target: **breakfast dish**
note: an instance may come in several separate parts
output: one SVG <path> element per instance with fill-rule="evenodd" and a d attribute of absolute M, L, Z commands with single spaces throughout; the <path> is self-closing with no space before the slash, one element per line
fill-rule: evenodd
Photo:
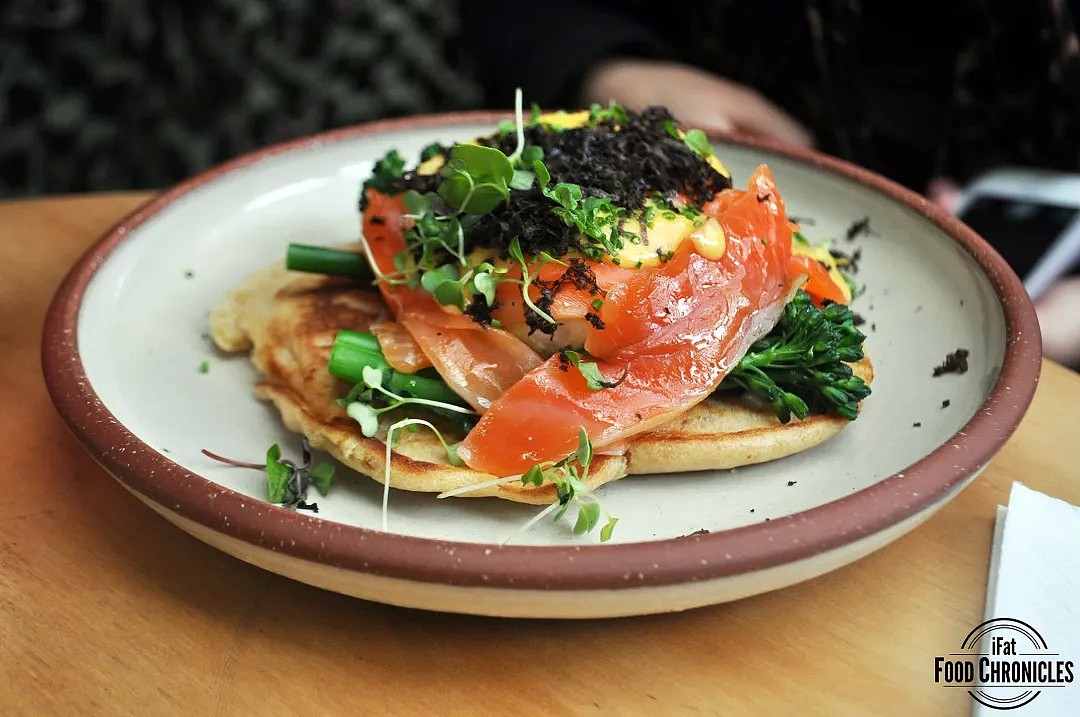
<path fill-rule="evenodd" d="M 276 406 L 286 425 L 343 463 L 394 488 L 546 504 L 560 515 L 572 504 L 578 508 L 578 533 L 597 527 L 602 511 L 592 490 L 625 475 L 730 468 L 789 456 L 825 441 L 857 417 L 873 374 L 850 308 L 851 284 L 842 274 L 843 258 L 808 242 L 789 219 L 770 169 L 760 165 L 739 190 L 700 130 L 684 131 L 659 107 L 639 113 L 595 107 L 581 112 L 532 113 L 473 143 L 428 146 L 411 170 L 394 150 L 381 159 L 362 191 L 360 244 L 331 248 L 291 246 L 287 266 L 263 269 L 232 290 L 211 314 L 211 337 L 226 352 L 248 351 L 262 378 L 255 393 Z M 601 534 L 609 537 L 615 521 L 609 515 Z"/>
<path fill-rule="evenodd" d="M 268 505 L 269 477 L 209 459 L 204 452 L 259 462 L 269 443 L 280 445 L 279 461 L 308 466 L 300 441 L 271 403 L 252 400 L 252 386 L 269 382 L 243 353 L 225 355 L 210 342 L 207 316 L 249 277 L 284 256 L 291 241 L 354 248 L 358 239 L 357 186 L 371 177 L 373 164 L 394 149 L 412 159 L 430 142 L 465 142 L 491 133 L 504 115 L 467 113 L 374 122 L 265 148 L 168 190 L 114 226 L 74 265 L 49 310 L 42 348 L 43 369 L 52 399 L 75 436 L 131 493 L 181 529 L 238 558 L 297 580 L 370 600 L 433 610 L 538 618 L 585 618 L 663 612 L 728 601 L 798 583 L 859 559 L 913 529 L 956 496 L 994 457 L 1016 427 L 1033 395 L 1040 364 L 1037 320 L 1020 282 L 987 244 L 931 203 L 878 176 L 834 158 L 745 138 L 710 137 L 740 188 L 763 162 L 774 172 L 785 203 L 813 239 L 837 238 L 832 248 L 858 259 L 856 308 L 875 369 L 873 395 L 861 403 L 858 418 L 825 443 L 785 459 L 736 468 L 635 476 L 595 490 L 607 512 L 620 518 L 609 543 L 583 540 L 568 528 L 581 505 L 573 501 L 562 521 L 543 520 L 503 544 L 535 509 L 505 500 L 434 500 L 434 493 L 392 490 L 388 529 L 380 526 L 381 474 L 335 478 L 326 497 L 312 494 L 308 510 Z M 281 282 L 334 283 L 339 288 L 370 286 L 371 278 L 356 280 L 359 254 L 352 251 L 353 279 L 285 272 Z M 931 369 L 960 347 L 968 351 L 968 371 L 931 377 Z M 428 433 L 396 430 L 395 452 Z M 635 436 L 624 454 L 635 471 L 634 446 L 667 428 Z M 708 397 L 681 415 L 691 416 L 714 400 Z M 355 383 L 334 383 L 344 399 Z M 309 477 L 328 464 L 312 461 Z M 850 238 L 854 226 L 873 230 Z"/>

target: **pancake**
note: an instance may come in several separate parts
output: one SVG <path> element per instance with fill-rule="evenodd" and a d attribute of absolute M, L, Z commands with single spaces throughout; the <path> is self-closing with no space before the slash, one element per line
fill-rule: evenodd
<path fill-rule="evenodd" d="M 343 464 L 382 483 L 385 472 L 385 427 L 409 414 L 395 410 L 382 415 L 379 433 L 368 439 L 335 401 L 352 387 L 329 374 L 327 367 L 334 338 L 339 330 L 365 331 L 390 314 L 376 291 L 357 288 L 354 282 L 271 267 L 255 273 L 233 290 L 211 313 L 211 336 L 217 347 L 228 352 L 247 352 L 262 377 L 255 387 L 256 396 L 275 405 L 288 429 L 306 436 L 314 448 L 326 451 Z M 785 457 L 819 444 L 838 433 L 850 421 L 838 416 L 817 414 L 782 425 L 770 407 L 748 399 L 710 398 L 654 431 L 634 437 L 621 455 L 595 455 L 587 482 L 591 489 L 631 474 L 679 472 L 731 468 Z M 450 465 L 439 442 L 429 430 L 399 431 L 391 455 L 391 487 L 423 492 L 442 492 L 495 479 L 493 475 Z M 554 485 L 524 486 L 518 481 L 468 492 L 461 497 L 496 497 L 523 503 L 548 504 L 556 499 Z M 453 442 L 463 437 L 459 431 L 436 416 L 426 415 Z M 867 359 L 854 366 L 856 373 L 869 383 L 873 374 Z"/>

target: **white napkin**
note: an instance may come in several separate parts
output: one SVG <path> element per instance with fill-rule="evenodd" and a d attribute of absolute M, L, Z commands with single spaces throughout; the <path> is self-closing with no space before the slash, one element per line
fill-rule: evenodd
<path fill-rule="evenodd" d="M 1060 654 L 1047 660 L 1074 660 L 1074 682 L 1061 687 L 1047 687 L 1031 702 L 1015 710 L 1016 717 L 1031 717 L 1049 715 L 1080 715 L 1080 508 L 1030 489 L 1019 482 L 1013 482 L 1008 507 L 999 507 L 993 542 L 985 618 L 1016 618 L 1035 628 L 1046 642 L 1049 651 Z M 1003 711 L 975 703 L 975 717 L 997 717 Z M 1018 652 L 1032 652 L 1022 648 Z"/>

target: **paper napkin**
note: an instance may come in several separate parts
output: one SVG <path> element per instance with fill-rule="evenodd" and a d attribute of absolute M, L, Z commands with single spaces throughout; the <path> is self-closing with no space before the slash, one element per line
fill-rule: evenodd
<path fill-rule="evenodd" d="M 985 615 L 986 621 L 980 651 L 989 655 L 988 659 L 1008 663 L 1050 662 L 1048 669 L 1063 674 L 1058 662 L 1072 661 L 1072 682 L 1046 686 L 1037 677 L 1012 688 L 988 688 L 983 691 L 986 700 L 998 706 L 993 708 L 977 702 L 974 711 L 976 717 L 999 716 L 1008 704 L 1019 705 L 1038 691 L 1037 697 L 1008 711 L 1017 717 L 1041 717 L 1045 715 L 1080 715 L 1080 508 L 1030 489 L 1019 482 L 1014 482 L 1007 507 L 999 507 L 995 529 Z M 1011 675 L 995 683 L 1014 681 Z"/>

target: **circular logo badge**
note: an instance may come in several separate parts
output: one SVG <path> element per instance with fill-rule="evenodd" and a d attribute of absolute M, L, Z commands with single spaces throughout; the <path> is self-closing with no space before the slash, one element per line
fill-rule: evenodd
<path fill-rule="evenodd" d="M 988 707 L 1001 710 L 1017 709 L 1033 701 L 1044 689 L 1068 686 L 1074 679 L 1074 663 L 1049 647 L 1046 641 L 1034 627 L 1021 620 L 1013 618 L 996 618 L 983 622 L 968 633 L 961 645 L 961 652 L 935 657 L 935 681 L 947 687 L 965 688 L 973 699 Z"/>

